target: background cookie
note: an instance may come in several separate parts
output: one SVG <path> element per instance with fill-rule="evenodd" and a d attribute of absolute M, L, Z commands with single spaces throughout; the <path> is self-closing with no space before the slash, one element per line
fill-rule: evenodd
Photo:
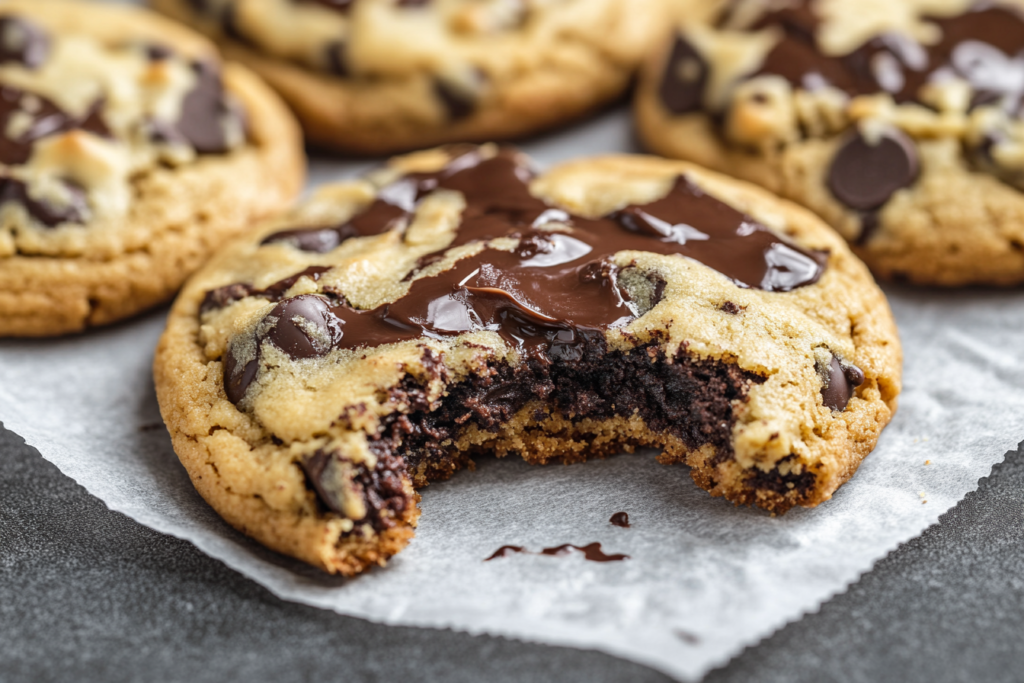
<path fill-rule="evenodd" d="M 647 445 L 663 450 L 662 463 L 686 462 L 696 482 L 714 495 L 776 512 L 821 503 L 852 475 L 892 416 L 900 386 L 900 347 L 888 306 L 865 268 L 818 218 L 765 192 L 682 162 L 624 156 L 580 160 L 535 177 L 523 155 L 491 145 L 444 148 L 402 157 L 363 180 L 323 188 L 310 201 L 227 247 L 190 281 L 174 306 L 153 367 L 160 406 L 178 454 L 200 493 L 227 521 L 271 547 L 333 572 L 357 573 L 404 547 L 418 516 L 412 487 L 452 475 L 478 452 L 520 455 L 531 462 L 572 461 Z"/>
<path fill-rule="evenodd" d="M 222 64 L 208 41 L 163 18 L 140 10 L 79 2 L 11 0 L 0 7 L 0 335 L 35 336 L 71 332 L 117 320 L 168 299 L 212 250 L 259 218 L 285 207 L 300 189 L 304 173 L 299 130 L 282 103 L 260 80 L 238 65 Z"/>
<path fill-rule="evenodd" d="M 1021 121 L 1021 51 L 1024 47 L 1024 15 L 1019 5 L 964 0 L 871 2 L 851 0 L 801 0 L 769 11 L 770 3 L 737 1 L 725 3 L 676 2 L 682 21 L 678 33 L 647 63 L 635 103 L 637 125 L 645 145 L 661 154 L 692 160 L 753 181 L 813 209 L 838 230 L 876 273 L 884 277 L 937 285 L 1010 284 L 1024 281 L 1024 125 Z"/>
<path fill-rule="evenodd" d="M 377 154 L 449 142 L 495 140 L 521 136 L 568 122 L 622 94 L 655 33 L 663 26 L 662 0 L 449 0 L 150 0 L 153 6 L 216 37 L 227 56 L 253 68 L 281 93 L 296 112 L 311 143 L 344 151 Z"/>

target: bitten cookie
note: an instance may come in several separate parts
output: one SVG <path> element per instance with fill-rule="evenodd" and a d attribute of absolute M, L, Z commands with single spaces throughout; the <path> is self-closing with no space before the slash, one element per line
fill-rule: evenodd
<path fill-rule="evenodd" d="M 321 0 L 149 0 L 154 7 L 217 38 L 227 56 L 251 67 L 279 91 L 297 114 L 311 143 L 346 152 L 377 154 L 420 148 L 447 142 L 482 141 L 519 137 L 569 122 L 621 95 L 664 22 L 663 0 Z"/>
<path fill-rule="evenodd" d="M 1024 281 L 1024 124 L 1021 119 L 1024 90 L 1024 11 L 1019 4 L 965 0 L 800 0 L 778 3 L 739 0 L 704 4 L 697 13 L 689 0 L 676 0 L 683 21 L 670 42 L 647 63 L 635 103 L 638 130 L 648 148 L 669 156 L 694 161 L 755 182 L 811 208 L 840 232 L 879 277 L 933 285 L 1012 284 Z"/>
<path fill-rule="evenodd" d="M 185 280 L 224 240 L 242 231 L 254 220 L 285 208 L 300 189 L 304 173 L 300 135 L 293 118 L 273 92 L 243 67 L 222 63 L 208 41 L 164 18 L 137 9 L 59 0 L 6 0 L 0 7 L 0 336 L 41 336 L 73 332 L 118 320 L 169 299 Z"/>
<path fill-rule="evenodd" d="M 782 514 L 793 505 L 816 506 L 852 475 L 894 413 L 900 386 L 901 349 L 887 303 L 864 266 L 820 219 L 766 192 L 682 162 L 635 156 L 608 156 L 569 163 L 536 177 L 518 152 L 487 145 L 443 148 L 396 159 L 364 180 L 322 188 L 309 202 L 228 246 L 189 282 L 174 306 L 154 360 L 157 396 L 175 448 L 200 493 L 230 523 L 269 546 L 334 573 L 353 574 L 384 561 L 408 543 L 419 515 L 414 488 L 454 474 L 479 453 L 518 454 L 532 463 L 571 462 L 639 447 L 658 448 L 663 463 L 687 463 L 695 482 L 715 495 Z"/>

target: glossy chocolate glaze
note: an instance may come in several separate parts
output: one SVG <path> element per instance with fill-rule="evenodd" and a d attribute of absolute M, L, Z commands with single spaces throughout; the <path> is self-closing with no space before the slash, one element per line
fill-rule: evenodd
<path fill-rule="evenodd" d="M 796 85 L 812 90 L 829 84 L 853 96 L 887 91 L 898 102 L 916 101 L 921 86 L 931 81 L 955 76 L 967 80 L 974 89 L 976 102 L 1000 102 L 1009 112 L 1018 113 L 1024 93 L 1024 78 L 1019 77 L 1024 69 L 1024 14 L 1013 8 L 980 3 L 962 15 L 950 18 L 930 18 L 941 30 L 942 38 L 935 45 L 923 45 L 898 34 L 884 34 L 875 37 L 849 54 L 837 57 L 822 55 L 813 40 L 819 21 L 810 8 L 810 0 L 805 0 L 797 7 L 768 13 L 753 27 L 780 26 L 786 36 L 769 54 L 758 73 L 780 75 Z"/>
<path fill-rule="evenodd" d="M 362 348 L 425 337 L 440 339 L 472 331 L 491 330 L 527 356 L 570 361 L 580 359 L 588 339 L 603 337 L 605 330 L 626 325 L 643 312 L 618 283 L 619 270 L 611 258 L 618 252 L 629 250 L 687 256 L 712 267 L 741 286 L 783 292 L 816 282 L 824 270 L 825 255 L 808 252 L 777 236 L 752 219 L 708 195 L 682 175 L 676 179 L 667 196 L 645 205 L 631 205 L 598 219 L 571 216 L 528 193 L 530 172 L 509 149 L 487 160 L 475 149 L 456 156 L 441 172 L 409 175 L 386 187 L 367 213 L 378 214 L 384 205 L 410 212 L 423 195 L 440 188 L 462 192 L 467 204 L 454 245 L 510 236 L 519 242 L 512 252 L 488 247 L 436 275 L 414 279 L 406 296 L 369 311 L 353 310 L 345 302 L 311 294 L 319 303 L 305 302 L 294 314 L 311 316 L 297 325 L 319 339 L 331 338 L 331 347 L 310 343 L 321 356 L 332 348 Z M 235 386 L 242 368 L 232 361 L 226 364 L 229 385 Z M 271 342 L 281 319 L 272 312 L 277 322 L 261 328 Z M 224 300 L 213 290 L 204 303 L 204 311 Z M 245 382 L 229 394 L 240 399 L 249 383 Z M 277 233 L 277 240 L 294 239 L 294 234 Z M 366 213 L 348 223 L 366 220 Z"/>

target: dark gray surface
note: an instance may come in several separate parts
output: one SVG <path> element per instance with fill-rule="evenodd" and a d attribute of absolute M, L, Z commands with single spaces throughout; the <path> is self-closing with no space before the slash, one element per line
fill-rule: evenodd
<path fill-rule="evenodd" d="M 296 681 L 668 681 L 657 672 L 601 654 L 442 631 L 385 627 L 282 601 L 180 540 L 159 534 L 107 509 L 11 433 L 0 428 L 0 681 L 221 681 L 241 679 L 285 683 Z M 1024 671 L 1024 453 L 1016 452 L 938 525 L 892 554 L 848 591 L 711 674 L 706 681 L 1021 681 Z"/>

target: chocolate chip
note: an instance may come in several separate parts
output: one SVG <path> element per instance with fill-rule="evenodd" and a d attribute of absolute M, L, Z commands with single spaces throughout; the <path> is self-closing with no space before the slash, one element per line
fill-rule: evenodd
<path fill-rule="evenodd" d="M 674 114 L 684 114 L 701 109 L 709 71 L 707 64 L 689 42 L 679 35 L 676 40 L 667 63 L 659 91 L 660 98 L 665 107 Z"/>
<path fill-rule="evenodd" d="M 829 170 L 827 185 L 836 198 L 850 208 L 862 211 L 877 209 L 886 203 L 897 190 L 910 186 L 919 175 L 919 159 L 914 143 L 902 132 L 894 129 L 886 132 L 876 144 L 870 144 L 860 133 L 854 133 L 838 151 Z"/>
<path fill-rule="evenodd" d="M 720 305 L 719 310 L 732 315 L 737 315 L 741 309 L 738 305 L 731 301 L 726 301 Z"/>
<path fill-rule="evenodd" d="M 232 118 L 239 124 L 243 124 L 241 112 L 231 105 L 225 93 L 218 68 L 210 62 L 200 61 L 192 65 L 197 78 L 195 86 L 184 98 L 180 117 L 175 126 L 178 131 L 195 149 L 198 154 L 222 154 L 230 150 L 226 127 Z"/>
<path fill-rule="evenodd" d="M 824 405 L 834 411 L 843 411 L 854 394 L 854 389 L 864 383 L 865 376 L 862 370 L 856 366 L 850 365 L 844 368 L 837 358 L 833 356 L 830 361 L 828 369 L 828 382 L 821 389 Z"/>
<path fill-rule="evenodd" d="M 343 510 L 345 494 L 343 484 L 347 478 L 341 470 L 343 466 L 342 462 L 336 458 L 334 453 L 320 450 L 299 462 L 319 499 L 328 510 L 341 514 Z"/>
<path fill-rule="evenodd" d="M 8 15 L 0 17 L 0 63 L 17 62 L 29 69 L 34 69 L 40 66 L 46 59 L 50 50 L 50 41 L 48 35 L 38 26 L 20 17 Z"/>
<path fill-rule="evenodd" d="M 265 334 L 265 338 L 294 359 L 303 359 L 323 356 L 331 350 L 333 343 L 342 336 L 341 320 L 331 311 L 330 303 L 321 295 L 305 294 L 281 301 L 266 317 L 277 320 Z"/>
<path fill-rule="evenodd" d="M 82 117 L 72 116 L 44 97 L 9 86 L 0 86 L 0 163 L 11 165 L 24 164 L 31 156 L 35 141 L 42 138 L 78 129 L 108 138 L 110 134 L 101 116 L 103 101 L 96 101 Z M 15 139 L 7 136 L 8 123 L 15 114 L 28 117 L 29 123 Z"/>
<path fill-rule="evenodd" d="M 84 189 L 69 181 L 64 181 L 68 197 L 67 204 L 57 205 L 47 200 L 38 200 L 31 197 L 24 182 L 11 178 L 0 178 L 0 206 L 9 202 L 21 204 L 32 218 L 49 228 L 65 223 L 83 224 L 89 215 L 89 208 Z"/>
<path fill-rule="evenodd" d="M 456 121 L 470 116 L 476 110 L 477 100 L 475 94 L 468 92 L 466 88 L 456 87 L 442 79 L 435 79 L 433 87 L 435 94 L 444 106 L 449 120 Z M 484 76 L 482 72 L 476 71 L 477 84 L 482 83 Z"/>

